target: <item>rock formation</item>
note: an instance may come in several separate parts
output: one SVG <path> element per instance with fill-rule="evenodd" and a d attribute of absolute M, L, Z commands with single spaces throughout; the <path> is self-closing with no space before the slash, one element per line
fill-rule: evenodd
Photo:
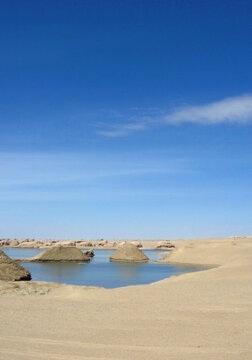
<path fill-rule="evenodd" d="M 90 257 L 94 257 L 95 256 L 94 251 L 90 249 L 90 250 L 85 251 L 83 252 L 86 256 Z"/>
<path fill-rule="evenodd" d="M 0 280 L 10 281 L 31 280 L 31 276 L 30 272 L 10 258 L 2 251 L 0 249 Z"/>
<path fill-rule="evenodd" d="M 149 259 L 138 247 L 132 244 L 129 243 L 125 243 L 127 244 L 120 245 L 116 251 L 110 256 L 110 261 L 123 262 L 147 262 Z"/>
<path fill-rule="evenodd" d="M 81 250 L 76 248 L 77 247 L 71 247 L 59 246 L 57 245 L 53 247 L 46 250 L 40 254 L 32 258 L 28 259 L 24 259 L 24 261 L 33 262 L 89 262 L 91 257 L 86 254 L 84 254 Z"/>
<path fill-rule="evenodd" d="M 157 249 L 162 249 L 175 248 L 175 244 L 174 246 L 170 241 L 166 240 L 167 241 L 163 241 L 159 242 L 156 248 Z"/>
<path fill-rule="evenodd" d="M 132 244 L 138 247 L 138 248 L 142 248 L 143 246 L 140 241 L 134 240 L 136 241 L 132 241 L 131 244 Z"/>
<path fill-rule="evenodd" d="M 0 239 L 0 247 L 17 247 L 19 245 L 19 241 L 15 240 L 5 239 Z"/>

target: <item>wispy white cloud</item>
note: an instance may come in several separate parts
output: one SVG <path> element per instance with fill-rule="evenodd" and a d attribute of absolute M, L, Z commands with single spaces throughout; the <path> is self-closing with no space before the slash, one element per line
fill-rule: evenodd
<path fill-rule="evenodd" d="M 216 102 L 204 105 L 196 106 L 189 106 L 182 109 L 175 110 L 173 113 L 169 114 L 164 117 L 164 122 L 168 124 L 175 124 L 189 122 L 189 123 L 208 124 L 233 123 L 243 123 L 252 122 L 252 95 L 246 95 L 242 96 L 229 98 Z"/>
<path fill-rule="evenodd" d="M 106 125 L 104 129 L 98 131 L 98 134 L 109 137 L 114 137 L 125 136 L 135 132 L 149 129 L 155 126 L 174 125 L 186 123 L 205 125 L 229 123 L 235 123 L 239 124 L 252 123 L 252 94 L 239 96 L 223 99 L 223 100 L 203 105 L 193 106 L 188 105 L 174 109 L 165 113 L 161 111 L 157 112 L 150 111 L 150 113 L 141 111 L 133 116 L 129 117 L 128 122 L 119 123 L 111 125 Z"/>

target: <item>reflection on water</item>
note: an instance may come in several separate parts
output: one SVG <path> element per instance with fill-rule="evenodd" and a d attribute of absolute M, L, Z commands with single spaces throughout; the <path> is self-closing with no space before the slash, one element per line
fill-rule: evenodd
<path fill-rule="evenodd" d="M 88 264 L 68 263 L 29 263 L 29 266 L 27 267 L 28 263 L 21 264 L 29 269 L 33 276 L 37 271 L 42 272 L 43 272 L 43 276 L 44 276 L 48 279 L 52 278 L 54 279 L 50 281 L 60 282 L 61 283 L 65 283 L 67 279 L 71 281 L 71 278 L 78 278 L 82 276 L 85 270 L 85 266 Z M 34 281 L 34 276 L 33 279 Z"/>
<path fill-rule="evenodd" d="M 117 276 L 122 278 L 126 280 L 129 280 L 137 277 L 139 274 L 141 270 L 141 266 L 145 265 L 144 264 L 140 264 L 118 263 L 113 263 L 115 262 L 111 263 L 111 266 L 114 266 L 115 274 L 116 272 Z"/>
<path fill-rule="evenodd" d="M 22 265 L 26 267 L 32 274 L 32 280 L 37 281 L 47 281 L 71 284 L 75 285 L 98 286 L 108 288 L 112 288 L 133 285 L 147 284 L 153 282 L 172 276 L 187 272 L 202 270 L 202 268 L 196 267 L 183 266 L 163 264 L 148 263 L 134 264 L 109 262 L 109 257 L 113 252 L 113 250 L 95 250 L 95 256 L 90 263 L 23 263 Z M 36 249 L 17 249 L 5 248 L 4 251 L 7 255 L 13 258 L 24 258 L 34 256 L 44 250 Z M 152 260 L 157 260 L 163 257 L 166 251 L 154 250 L 147 250 L 143 252 Z"/>

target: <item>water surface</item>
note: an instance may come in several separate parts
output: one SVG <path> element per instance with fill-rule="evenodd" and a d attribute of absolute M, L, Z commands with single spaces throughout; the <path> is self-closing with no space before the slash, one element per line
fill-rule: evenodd
<path fill-rule="evenodd" d="M 109 262 L 109 257 L 115 250 L 94 250 L 95 255 L 90 263 L 23 263 L 22 265 L 30 271 L 32 275 L 32 280 L 37 281 L 45 281 L 54 282 L 77 285 L 94 286 L 98 286 L 106 288 L 113 288 L 134 285 L 146 284 L 158 281 L 168 277 L 181 274 L 186 272 L 190 272 L 202 270 L 202 267 L 188 266 L 165 264 L 145 263 L 141 264 L 119 263 Z M 12 258 L 26 258 L 34 256 L 45 250 L 42 249 L 30 249 L 8 248 L 4 248 L 3 251 Z M 143 252 L 152 260 L 162 259 L 166 251 L 156 250 L 144 250 Z"/>

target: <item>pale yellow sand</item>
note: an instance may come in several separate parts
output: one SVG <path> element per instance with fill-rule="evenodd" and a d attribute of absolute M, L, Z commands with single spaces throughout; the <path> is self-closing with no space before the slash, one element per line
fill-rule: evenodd
<path fill-rule="evenodd" d="M 0 283 L 0 360 L 40 359 L 71 360 L 87 359 L 92 360 L 112 359 L 211 360 L 252 360 L 252 240 L 210 240 L 181 243 L 170 257 L 170 261 L 204 264 L 221 264 L 217 268 L 195 273 L 181 275 L 149 285 L 107 290 L 99 288 L 90 288 L 43 283 Z"/>

